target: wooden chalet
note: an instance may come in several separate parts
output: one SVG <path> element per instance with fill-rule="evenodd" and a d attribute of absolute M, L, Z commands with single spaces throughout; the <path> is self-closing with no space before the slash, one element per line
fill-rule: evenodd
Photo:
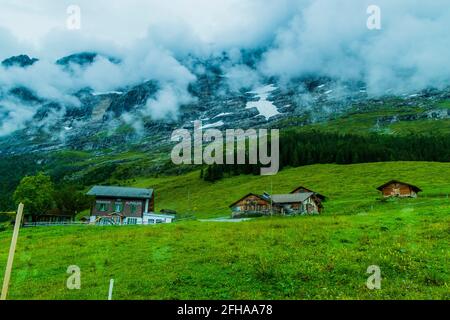
<path fill-rule="evenodd" d="M 233 218 L 235 218 L 246 215 L 269 215 L 271 212 L 271 203 L 270 198 L 251 193 L 249 193 L 229 206 L 231 209 Z"/>
<path fill-rule="evenodd" d="M 383 197 L 387 198 L 389 197 L 393 197 L 408 198 L 406 197 L 416 198 L 419 192 L 423 192 L 419 187 L 412 185 L 408 183 L 401 182 L 397 180 L 391 180 L 376 189 L 382 192 Z"/>
<path fill-rule="evenodd" d="M 323 208 L 320 200 L 314 193 L 310 192 L 300 192 L 298 193 L 273 195 L 271 198 L 273 203 L 273 207 L 275 212 L 281 214 L 317 214 L 321 212 Z"/>
<path fill-rule="evenodd" d="M 146 224 L 169 223 L 176 217 L 172 215 L 154 214 L 154 189 L 133 188 L 109 186 L 95 186 L 86 194 L 96 198 L 91 209 L 90 224 L 111 225 L 127 225 Z"/>
<path fill-rule="evenodd" d="M 259 216 L 275 214 L 289 215 L 302 214 L 318 214 L 322 212 L 323 208 L 322 202 L 325 201 L 326 197 L 303 187 L 299 187 L 289 194 L 277 194 L 271 195 L 265 192 L 263 195 L 259 195 L 252 193 L 248 194 L 229 206 L 232 211 L 232 217 L 236 218 L 244 216 Z"/>

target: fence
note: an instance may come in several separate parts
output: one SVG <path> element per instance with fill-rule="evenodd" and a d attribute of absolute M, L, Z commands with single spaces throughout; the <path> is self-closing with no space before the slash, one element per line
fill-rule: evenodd
<path fill-rule="evenodd" d="M 66 226 L 83 225 L 87 225 L 90 223 L 88 222 L 68 221 L 62 221 L 58 222 L 25 222 L 23 225 L 23 227 L 34 227 L 53 226 Z"/>

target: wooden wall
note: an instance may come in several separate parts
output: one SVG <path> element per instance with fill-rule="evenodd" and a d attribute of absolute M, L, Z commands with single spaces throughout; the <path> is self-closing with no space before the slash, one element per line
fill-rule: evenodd
<path fill-rule="evenodd" d="M 390 197 L 394 196 L 401 197 L 417 197 L 417 195 L 415 191 L 408 185 L 399 183 L 393 183 L 388 185 L 383 188 L 382 193 L 384 197 Z"/>
<path fill-rule="evenodd" d="M 269 211 L 270 209 L 270 202 L 259 197 L 255 195 L 249 195 L 233 205 L 232 210 L 236 212 L 240 212 L 238 211 L 244 212 L 248 211 L 252 212 L 263 211 Z"/>

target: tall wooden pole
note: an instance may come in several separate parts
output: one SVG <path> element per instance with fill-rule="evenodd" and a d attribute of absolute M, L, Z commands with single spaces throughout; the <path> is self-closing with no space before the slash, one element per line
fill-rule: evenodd
<path fill-rule="evenodd" d="M 24 206 L 21 202 L 18 208 L 18 211 L 16 217 L 14 229 L 11 244 L 5 272 L 2 290 L 0 300 L 6 300 L 7 295 L 9 286 L 13 263 L 16 246 L 22 219 Z"/>
<path fill-rule="evenodd" d="M 272 175 L 271 177 L 271 194 L 270 199 L 271 197 L 271 216 L 273 216 L 273 184 Z"/>

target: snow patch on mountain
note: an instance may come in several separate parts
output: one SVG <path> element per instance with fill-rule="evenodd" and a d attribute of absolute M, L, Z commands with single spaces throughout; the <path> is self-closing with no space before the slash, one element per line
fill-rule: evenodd
<path fill-rule="evenodd" d="M 223 121 L 220 121 L 210 124 L 205 125 L 201 127 L 201 129 L 216 128 L 224 126 L 225 123 Z"/>
<path fill-rule="evenodd" d="M 117 91 L 108 91 L 106 92 L 93 92 L 92 95 L 95 96 L 112 95 L 112 94 L 119 95 L 123 95 L 124 93 L 125 92 Z"/>
<path fill-rule="evenodd" d="M 227 112 L 225 113 L 221 113 L 217 115 L 214 117 L 212 118 L 214 119 L 224 117 L 230 115 L 234 114 L 233 113 Z"/>
<path fill-rule="evenodd" d="M 271 84 L 266 86 L 260 87 L 252 91 L 248 92 L 248 94 L 253 94 L 260 99 L 257 101 L 251 101 L 246 104 L 246 109 L 256 108 L 262 117 L 263 116 L 268 120 L 273 117 L 280 114 L 276 106 L 270 101 L 268 99 L 271 93 L 278 88 Z"/>

